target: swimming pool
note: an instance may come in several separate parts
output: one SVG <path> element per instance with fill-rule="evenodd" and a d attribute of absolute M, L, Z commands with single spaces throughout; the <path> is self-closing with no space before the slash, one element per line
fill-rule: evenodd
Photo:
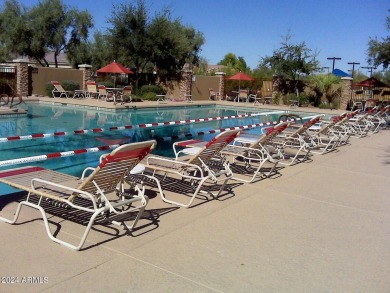
<path fill-rule="evenodd" d="M 216 134 L 211 130 L 233 127 L 259 124 L 277 120 L 282 112 L 277 110 L 273 111 L 255 108 L 241 108 L 217 106 L 193 106 L 141 109 L 125 109 L 121 110 L 97 109 L 72 105 L 32 103 L 22 106 L 28 110 L 28 116 L 22 117 L 0 119 L 0 162 L 22 158 L 99 147 L 153 139 L 157 140 L 158 144 L 154 153 L 166 156 L 173 156 L 172 142 L 194 138 L 198 139 L 209 140 Z M 88 166 L 96 166 L 101 155 L 111 150 L 95 152 L 89 152 L 77 155 L 72 155 L 33 162 L 4 166 L 0 167 L 0 170 L 29 165 L 40 166 L 73 175 L 79 176 L 84 168 Z M 247 131 L 259 134 L 261 127 L 257 127 Z M 213 120 L 201 122 L 198 118 L 214 118 Z M 219 119 L 215 117 L 223 117 L 227 119 Z M 310 116 L 306 112 L 304 116 Z M 34 138 L 30 137 L 35 134 Z"/>

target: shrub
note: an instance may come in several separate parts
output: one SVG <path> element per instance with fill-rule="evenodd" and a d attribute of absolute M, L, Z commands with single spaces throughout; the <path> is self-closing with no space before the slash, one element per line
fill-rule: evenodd
<path fill-rule="evenodd" d="M 107 88 L 114 88 L 114 83 L 111 81 L 102 81 L 104 82 L 100 82 L 97 84 L 103 85 Z"/>
<path fill-rule="evenodd" d="M 340 105 L 340 101 L 338 99 L 334 99 L 333 102 L 329 103 L 330 102 L 324 102 L 326 103 L 322 102 L 318 107 L 321 109 L 339 109 Z"/>
<path fill-rule="evenodd" d="M 308 105 L 309 103 L 309 96 L 304 92 L 303 92 L 299 94 L 299 105 Z"/>
<path fill-rule="evenodd" d="M 327 103 L 322 103 L 317 107 L 320 109 L 330 109 L 331 107 L 331 105 Z"/>
<path fill-rule="evenodd" d="M 280 94 L 279 92 L 275 94 L 273 98 L 273 104 L 278 105 L 279 105 L 281 97 L 281 92 Z"/>
<path fill-rule="evenodd" d="M 52 82 L 50 82 L 46 84 L 45 87 L 45 92 L 47 96 L 51 97 L 52 95 L 52 91 L 54 88 L 54 86 L 50 83 Z"/>
<path fill-rule="evenodd" d="M 80 86 L 76 81 L 72 80 L 64 80 L 62 83 L 62 85 L 65 91 L 71 91 L 80 90 Z"/>
<path fill-rule="evenodd" d="M 143 100 L 156 101 L 157 101 L 158 98 L 157 98 L 155 93 L 151 92 L 147 92 L 143 94 L 142 97 Z"/>
<path fill-rule="evenodd" d="M 141 87 L 139 94 L 143 96 L 145 95 L 143 94 L 149 93 L 160 94 L 165 94 L 163 88 L 157 85 L 145 85 Z"/>
<path fill-rule="evenodd" d="M 291 100 L 296 100 L 297 102 L 297 97 L 295 93 L 291 93 L 287 94 L 287 95 L 283 97 L 283 102 L 285 105 L 289 105 Z"/>

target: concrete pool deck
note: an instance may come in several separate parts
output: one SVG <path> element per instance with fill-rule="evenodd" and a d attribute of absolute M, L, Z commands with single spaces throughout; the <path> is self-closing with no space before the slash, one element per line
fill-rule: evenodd
<path fill-rule="evenodd" d="M 154 220 L 147 218 L 141 220 L 142 228 L 127 236 L 119 229 L 99 226 L 92 230 L 83 251 L 76 252 L 54 243 L 47 236 L 38 213 L 25 207 L 18 225 L 0 224 L 1 265 L 0 270 L 0 292 L 359 292 L 390 292 L 390 199 L 388 195 L 390 186 L 390 129 L 364 138 L 351 138 L 350 145 L 340 147 L 337 152 L 314 156 L 312 161 L 281 169 L 282 176 L 249 184 L 240 184 L 234 187 L 232 196 L 210 201 L 186 210 L 163 203 L 158 196 L 152 196 L 147 209 Z M 61 236 L 71 239 L 80 232 L 81 225 L 61 220 Z M 1 211 L 2 215 L 11 216 L 14 211 L 7 206 Z M 19 284 L 3 284 L 16 279 Z"/>

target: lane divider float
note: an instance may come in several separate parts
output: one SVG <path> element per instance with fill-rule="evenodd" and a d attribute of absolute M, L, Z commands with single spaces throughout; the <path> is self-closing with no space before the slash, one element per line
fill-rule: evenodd
<path fill-rule="evenodd" d="M 279 111 L 275 112 L 257 113 L 250 114 L 252 113 L 245 114 L 222 116 L 206 118 L 200 118 L 183 120 L 179 120 L 166 122 L 159 122 L 147 123 L 135 125 L 117 126 L 109 127 L 108 129 L 100 128 L 96 128 L 89 130 L 86 129 L 76 130 L 72 132 L 60 131 L 62 132 L 47 133 L 31 134 L 27 135 L 15 136 L 4 137 L 0 138 L 0 142 L 5 142 L 23 140 L 27 140 L 43 138 L 55 137 L 73 135 L 77 134 L 78 135 L 86 134 L 91 132 L 94 133 L 98 133 L 107 131 L 113 131 L 130 129 L 137 128 L 147 128 L 159 126 L 181 125 L 186 124 L 197 123 L 222 120 L 242 118 L 253 117 L 272 114 L 278 114 L 284 111 Z"/>

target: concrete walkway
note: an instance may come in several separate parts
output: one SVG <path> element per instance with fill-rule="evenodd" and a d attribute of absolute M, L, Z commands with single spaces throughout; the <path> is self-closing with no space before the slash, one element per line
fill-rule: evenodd
<path fill-rule="evenodd" d="M 234 187 L 232 196 L 203 203 L 189 209 L 176 208 L 162 202 L 160 198 L 150 193 L 149 216 L 141 221 L 143 227 L 130 235 L 126 235 L 116 228 L 98 226 L 90 234 L 84 251 L 76 252 L 54 243 L 47 236 L 38 212 L 25 208 L 19 225 L 0 224 L 1 263 L 0 268 L 0 292 L 226 292 L 390 292 L 390 176 L 390 131 L 386 130 L 362 139 L 352 138 L 349 146 L 340 147 L 338 151 L 324 155 L 314 155 L 312 161 L 281 169 L 282 176 L 250 184 L 240 184 Z M 60 236 L 71 239 L 81 231 L 82 226 L 62 220 Z M 10 217 L 13 211 L 11 203 L 2 209 L 1 214 Z M 4 284 L 15 280 L 18 284 Z"/>

